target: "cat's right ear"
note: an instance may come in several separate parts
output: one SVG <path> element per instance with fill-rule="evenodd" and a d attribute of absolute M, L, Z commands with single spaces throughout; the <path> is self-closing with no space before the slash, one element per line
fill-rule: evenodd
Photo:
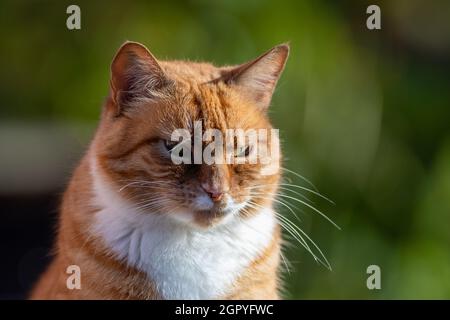
<path fill-rule="evenodd" d="M 167 80 L 162 69 L 155 58 L 145 46 L 136 42 L 131 42 L 127 41 L 119 49 L 112 62 L 111 67 L 110 92 L 110 98 L 116 109 L 118 114 L 122 113 L 125 109 L 143 101 L 145 99 L 151 99 L 156 96 L 158 91 L 162 89 L 166 84 Z"/>

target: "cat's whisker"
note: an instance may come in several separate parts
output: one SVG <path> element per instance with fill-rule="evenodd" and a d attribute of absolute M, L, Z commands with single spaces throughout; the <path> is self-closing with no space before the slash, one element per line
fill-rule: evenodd
<path fill-rule="evenodd" d="M 325 219 L 328 221 L 339 230 L 341 230 L 341 227 L 334 222 L 334 221 L 321 211 L 308 203 L 304 201 L 291 196 L 281 194 L 279 196 L 288 198 L 298 202 L 308 207 L 314 211 L 319 214 Z"/>
<path fill-rule="evenodd" d="M 261 195 L 269 195 L 282 197 L 287 198 L 300 203 L 306 206 L 314 211 L 320 215 L 334 226 L 339 230 L 341 230 L 340 226 L 339 226 L 330 218 L 325 214 L 318 209 L 308 203 L 304 201 L 288 195 L 283 194 L 265 193 L 258 194 L 254 193 L 254 195 L 261 197 Z"/>
<path fill-rule="evenodd" d="M 312 190 L 303 186 L 297 185 L 295 184 L 281 183 L 280 186 L 286 186 L 301 189 L 305 191 L 309 192 L 329 202 L 334 205 L 336 204 L 330 199 L 317 191 Z"/>
<path fill-rule="evenodd" d="M 290 192 L 297 195 L 306 201 L 311 202 L 309 203 L 314 203 L 313 201 L 303 194 L 299 192 L 288 188 L 283 186 L 279 186 L 281 187 L 278 187 L 278 189 Z"/>
<path fill-rule="evenodd" d="M 291 274 L 290 269 L 289 267 L 290 263 L 287 259 L 281 249 L 280 251 L 280 255 L 282 259 L 284 265 L 285 265 L 287 273 L 290 275 Z"/>
<path fill-rule="evenodd" d="M 254 186 L 246 188 L 247 189 L 254 189 L 267 187 L 271 186 L 275 186 L 290 187 L 300 189 L 306 191 L 315 195 L 329 202 L 334 205 L 336 204 L 331 200 L 325 196 L 318 192 L 310 189 L 303 186 L 298 185 L 294 184 L 286 183 L 281 183 L 279 184 L 267 184 Z"/>
<path fill-rule="evenodd" d="M 292 170 L 288 169 L 285 167 L 280 167 L 281 169 L 282 170 L 292 174 L 304 181 L 308 183 L 310 185 L 318 192 L 318 188 L 308 179 L 302 175 Z"/>
<path fill-rule="evenodd" d="M 267 193 L 262 193 L 258 194 L 253 194 L 253 196 L 256 196 L 262 199 L 269 200 L 273 201 L 282 205 L 288 209 L 300 222 L 301 220 L 293 209 L 291 207 L 289 202 L 289 204 L 279 199 L 268 197 L 264 197 L 262 196 L 267 195 Z"/>
<path fill-rule="evenodd" d="M 304 231 L 299 227 L 290 221 L 292 228 L 296 229 L 299 232 L 314 246 L 319 253 L 323 259 L 325 261 L 323 261 L 314 254 L 314 258 L 319 262 L 330 270 L 332 269 L 330 264 L 328 260 L 325 255 L 320 248 Z M 289 221 L 288 219 L 280 214 L 277 214 L 277 217 L 281 219 L 286 219 Z"/>
<path fill-rule="evenodd" d="M 241 217 L 238 217 L 241 223 L 245 224 L 246 226 L 259 233 L 266 236 L 271 236 L 270 234 L 264 233 L 257 229 L 253 227 L 245 221 L 246 220 L 241 218 Z M 290 270 L 287 259 L 286 258 L 282 252 L 283 251 L 280 251 L 280 255 L 288 273 L 289 274 L 290 274 Z M 245 207 L 241 209 L 245 214 L 249 215 L 250 213 Z"/>
<path fill-rule="evenodd" d="M 277 218 L 279 222 L 284 228 L 286 230 L 293 236 L 295 240 L 296 240 L 313 256 L 316 261 L 317 257 L 313 252 L 310 247 L 305 240 L 301 235 L 296 229 L 298 229 L 294 227 L 295 224 L 285 217 L 277 213 L 275 215 Z"/>
<path fill-rule="evenodd" d="M 264 209 L 264 207 L 252 201 L 250 201 L 249 200 L 248 205 L 251 207 L 257 210 L 259 209 L 257 208 L 261 209 Z M 276 210 L 275 212 L 274 210 L 275 214 L 277 214 Z M 305 244 L 306 246 L 306 241 Z"/>
<path fill-rule="evenodd" d="M 298 242 L 311 254 L 316 261 L 320 261 L 320 259 L 316 256 L 302 236 L 296 229 L 301 229 L 291 221 L 287 218 L 278 213 L 279 212 L 274 211 L 275 215 L 278 219 L 278 221 L 283 228 L 285 230 Z M 254 206 L 254 208 L 259 208 L 257 207 L 264 208 L 255 203 L 250 203 L 250 207 Z"/>
<path fill-rule="evenodd" d="M 176 184 L 174 183 L 169 181 L 163 180 L 121 180 L 121 182 L 128 182 L 144 184 L 160 183 L 171 184 Z"/>
<path fill-rule="evenodd" d="M 127 196 L 126 199 L 131 205 L 138 205 L 143 203 L 152 199 L 158 199 L 162 197 L 158 196 L 155 196 L 155 190 L 164 191 L 168 189 L 165 187 L 157 187 L 155 188 L 151 188 L 151 191 L 149 192 L 136 191 Z"/>
<path fill-rule="evenodd" d="M 162 180 L 156 181 L 135 180 L 134 180 L 123 186 L 118 190 L 119 193 L 123 191 L 125 189 L 131 186 L 135 186 L 144 188 L 146 187 L 161 186 L 167 187 L 176 185 L 173 183 Z"/>
<path fill-rule="evenodd" d="M 282 225 L 285 230 L 289 232 L 287 229 L 294 233 L 298 237 L 295 237 L 305 248 L 314 257 L 316 261 L 318 261 L 327 268 L 331 270 L 331 266 L 326 257 L 316 243 L 298 226 L 287 218 L 283 216 L 279 213 L 275 211 L 276 216 L 283 221 L 285 225 L 289 225 L 290 227 L 289 229 Z M 304 236 L 310 241 L 320 254 L 323 257 L 324 261 L 320 259 L 314 254 L 301 235 L 297 233 L 301 233 Z M 258 204 L 254 203 L 253 201 L 249 201 L 252 205 L 258 208 L 263 208 Z M 296 232 L 293 231 L 292 228 L 298 231 Z M 296 199 L 300 202 L 301 200 Z M 295 235 L 290 234 L 293 236 Z M 277 194 L 271 194 L 276 195 Z M 300 236 L 300 241 L 299 239 Z"/>
<path fill-rule="evenodd" d="M 250 192 L 249 195 L 250 197 L 254 196 L 258 197 L 266 195 L 271 195 L 275 197 L 281 196 L 285 194 L 284 193 L 280 193 L 260 192 Z M 297 210 L 301 211 L 303 213 L 305 212 L 300 208 L 288 201 L 283 198 L 282 199 L 278 199 L 276 200 L 282 201 L 289 205 Z M 270 199 L 272 199 L 271 197 Z"/>
<path fill-rule="evenodd" d="M 166 199 L 159 199 L 156 201 L 154 201 L 146 203 L 140 206 L 136 207 L 136 210 L 140 211 L 145 210 L 151 210 L 156 211 L 165 208 L 165 205 L 169 204 L 171 202 Z"/>
<path fill-rule="evenodd" d="M 155 198 L 150 198 L 143 200 L 139 202 L 133 203 L 133 206 L 138 207 L 142 205 L 144 205 L 151 202 L 152 201 L 154 201 L 161 200 L 157 197 L 153 197 Z"/>
<path fill-rule="evenodd" d="M 278 213 L 276 213 L 277 218 L 282 221 L 281 225 L 286 229 L 287 225 L 291 233 L 295 234 L 297 241 L 300 241 L 297 239 L 301 239 L 301 243 L 305 248 L 313 257 L 315 260 L 331 270 L 331 266 L 326 257 L 318 246 L 302 229 L 287 218 Z M 324 261 L 318 257 L 312 250 L 307 243 L 303 236 L 313 245 L 322 257 Z"/>
<path fill-rule="evenodd" d="M 155 195 L 152 193 L 146 192 L 148 193 L 141 193 L 130 198 L 129 200 L 132 200 L 138 197 L 140 197 L 142 200 L 132 203 L 132 206 L 138 209 L 142 208 L 139 206 L 144 206 L 152 203 L 168 201 L 169 200 L 165 198 L 161 198 L 160 196 Z"/>
<path fill-rule="evenodd" d="M 292 189 L 285 186 L 278 186 L 277 189 L 290 192 L 297 195 L 306 201 L 313 204 L 315 203 L 305 195 L 297 191 Z M 263 188 L 267 186 L 276 186 L 276 184 L 271 184 L 273 185 L 262 185 L 246 188 L 244 189 L 251 190 L 258 190 Z"/>

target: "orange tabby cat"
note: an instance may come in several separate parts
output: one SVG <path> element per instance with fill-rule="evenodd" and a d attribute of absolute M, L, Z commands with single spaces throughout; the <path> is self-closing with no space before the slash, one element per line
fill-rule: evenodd
<path fill-rule="evenodd" d="M 273 91 L 287 59 L 289 48 L 286 44 L 275 47 L 255 60 L 236 67 L 216 67 L 210 64 L 179 61 L 158 61 L 142 44 L 127 42 L 119 50 L 112 63 L 111 69 L 110 94 L 105 104 L 98 129 L 88 151 L 75 171 L 62 202 L 57 241 L 54 259 L 33 290 L 31 298 L 36 299 L 278 299 L 279 282 L 280 230 L 272 209 L 272 196 L 277 190 L 280 175 L 278 170 L 270 175 L 262 174 L 264 167 L 274 163 L 212 164 L 174 164 L 171 158 L 171 131 L 180 128 L 192 129 L 193 121 L 201 121 L 203 129 L 212 128 L 225 132 L 229 128 L 256 129 L 272 129 L 267 113 Z M 67 287 L 67 267 L 79 266 L 81 288 Z M 280 158 L 274 157 L 271 161 L 279 162 Z M 245 157 L 247 150 L 239 155 Z"/>

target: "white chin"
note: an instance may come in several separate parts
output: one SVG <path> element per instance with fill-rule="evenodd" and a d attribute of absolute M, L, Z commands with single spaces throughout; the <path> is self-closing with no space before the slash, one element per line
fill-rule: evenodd
<path fill-rule="evenodd" d="M 171 219 L 176 222 L 179 223 L 186 225 L 193 225 L 195 220 L 194 213 L 192 212 L 186 211 L 182 211 L 184 212 L 175 212 L 168 214 L 170 219 Z"/>

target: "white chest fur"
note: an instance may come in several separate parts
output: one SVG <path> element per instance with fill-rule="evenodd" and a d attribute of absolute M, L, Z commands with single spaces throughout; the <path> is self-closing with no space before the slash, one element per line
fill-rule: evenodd
<path fill-rule="evenodd" d="M 146 273 L 155 284 L 159 293 L 166 299 L 214 299 L 225 295 L 237 278 L 245 269 L 270 243 L 276 221 L 270 209 L 263 210 L 251 218 L 244 221 L 234 219 L 226 224 L 207 230 L 200 230 L 174 221 L 169 217 L 138 213 L 121 199 L 118 193 L 110 188 L 103 180 L 94 163 L 91 168 L 94 179 L 95 202 L 103 209 L 97 213 L 92 232 L 101 236 L 110 249 L 121 259 L 125 259 L 129 264 Z"/>

